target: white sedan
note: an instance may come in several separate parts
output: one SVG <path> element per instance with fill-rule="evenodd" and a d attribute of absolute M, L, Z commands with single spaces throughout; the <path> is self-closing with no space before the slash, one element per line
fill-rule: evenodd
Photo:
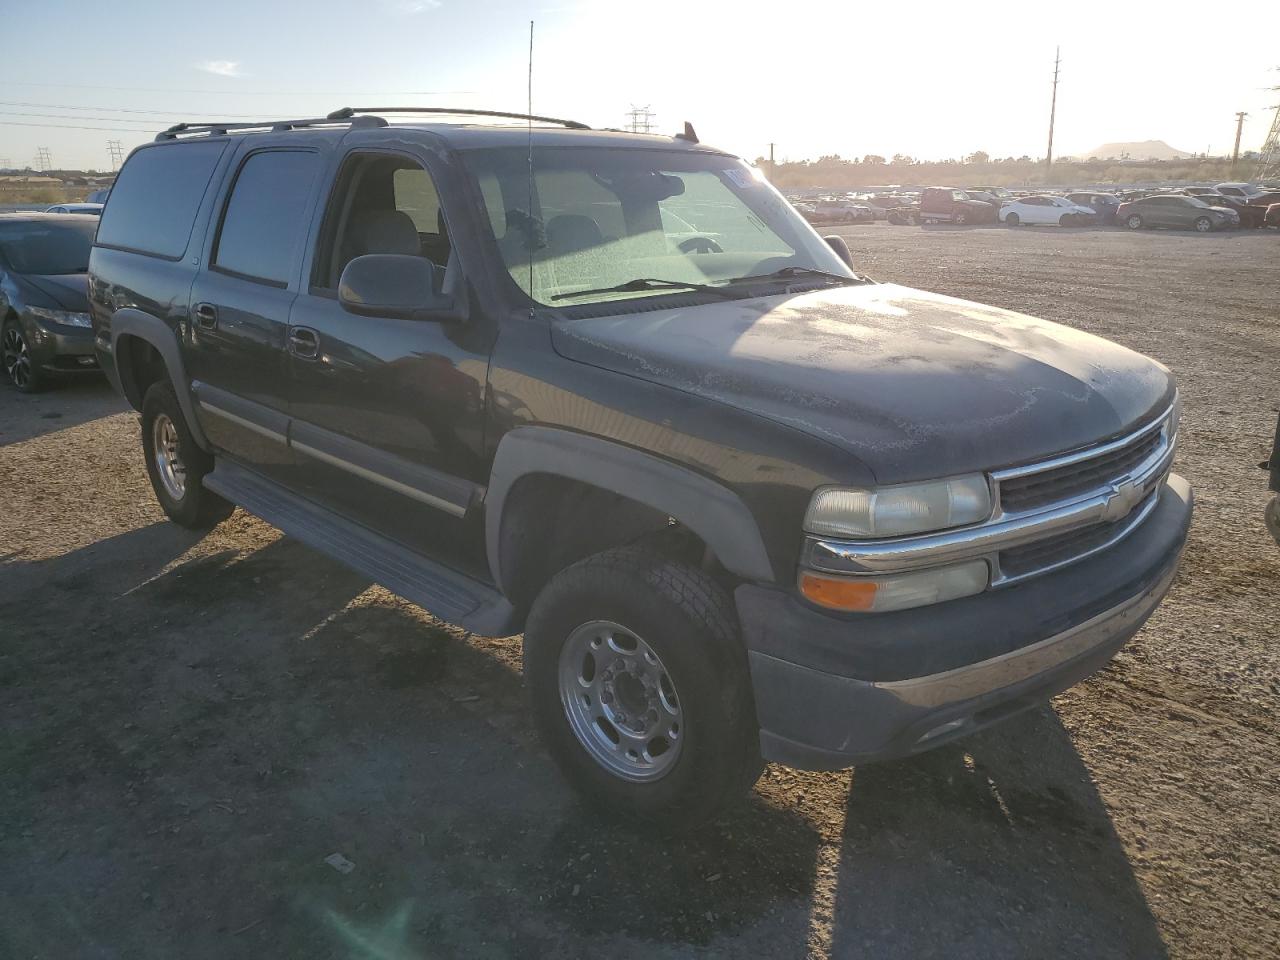
<path fill-rule="evenodd" d="M 1036 195 L 1019 198 L 1004 204 L 999 213 L 999 219 L 1008 225 L 1015 226 L 1022 224 L 1055 224 L 1063 226 L 1080 226 L 1096 223 L 1096 213 L 1091 207 L 1082 206 L 1062 197 Z"/>

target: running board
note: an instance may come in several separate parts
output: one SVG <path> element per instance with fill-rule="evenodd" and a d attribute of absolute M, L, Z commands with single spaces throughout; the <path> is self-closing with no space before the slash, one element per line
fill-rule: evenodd
<path fill-rule="evenodd" d="M 294 494 L 278 484 L 236 464 L 218 458 L 214 470 L 203 478 L 204 486 L 298 540 L 358 572 L 397 595 L 429 611 L 433 615 L 479 635 L 501 637 L 516 632 L 515 613 L 509 602 L 494 588 L 415 552 L 400 544 Z"/>

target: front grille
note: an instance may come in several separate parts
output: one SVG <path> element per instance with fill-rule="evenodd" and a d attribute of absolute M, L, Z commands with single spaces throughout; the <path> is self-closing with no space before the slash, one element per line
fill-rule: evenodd
<path fill-rule="evenodd" d="M 1152 501 L 1151 496 L 1125 517 L 1115 522 L 1095 524 L 1032 543 L 1003 550 L 999 554 L 1000 577 L 1002 581 L 1018 579 L 1033 573 L 1041 573 L 1081 558 L 1121 538 L 1133 528 L 1145 514 Z"/>
<path fill-rule="evenodd" d="M 1042 508 L 1057 503 L 1068 502 L 1130 473 L 1166 444 L 1164 429 L 1154 429 L 1136 438 L 1132 443 L 1099 455 L 1054 468 L 1001 480 L 999 485 L 1001 506 L 1006 513 L 1018 513 Z"/>

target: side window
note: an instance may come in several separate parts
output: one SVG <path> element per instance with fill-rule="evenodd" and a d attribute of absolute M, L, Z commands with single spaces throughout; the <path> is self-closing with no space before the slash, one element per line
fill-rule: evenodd
<path fill-rule="evenodd" d="M 302 239 L 306 230 L 306 209 L 320 164 L 319 155 L 313 152 L 275 150 L 251 154 L 241 167 L 225 209 L 213 258 L 213 266 L 218 269 L 284 287 L 296 267 Z"/>
<path fill-rule="evenodd" d="M 176 260 L 185 253 L 198 209 L 226 143 L 206 142 L 165 144 L 139 149 L 126 162 L 112 190 L 112 201 L 102 215 L 96 243 Z"/>
<path fill-rule="evenodd" d="M 952 192 L 952 199 L 956 201 L 963 201 L 968 199 L 967 195 L 962 191 L 957 190 Z"/>
<path fill-rule="evenodd" d="M 356 257 L 377 254 L 421 255 L 443 268 L 448 265 L 451 248 L 437 189 L 428 171 L 408 157 L 383 153 L 355 152 L 345 160 L 325 214 L 312 277 L 313 291 L 336 291 L 344 267 Z"/>

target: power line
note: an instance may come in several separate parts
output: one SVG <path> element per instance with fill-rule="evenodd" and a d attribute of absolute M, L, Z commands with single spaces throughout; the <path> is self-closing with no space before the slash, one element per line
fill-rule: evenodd
<path fill-rule="evenodd" d="M 36 123 L 6 120 L 0 122 L 0 126 L 14 126 L 59 129 L 72 129 L 106 131 L 118 131 L 134 133 L 144 135 L 150 132 L 150 130 L 118 126 L 95 126 Z"/>
<path fill-rule="evenodd" d="M 205 95 L 325 96 L 348 97 L 379 96 L 413 96 L 468 95 L 478 92 L 473 90 L 409 91 L 374 91 L 354 92 L 349 90 L 335 91 L 278 90 L 204 89 L 167 87 L 163 88 L 120 86 L 108 86 L 96 84 L 78 84 L 0 79 L 0 83 L 6 86 L 28 86 L 164 93 L 187 93 Z"/>
<path fill-rule="evenodd" d="M 81 106 L 65 104 L 54 104 L 0 100 L 0 106 L 83 111 L 93 110 L 111 113 L 120 113 L 163 116 L 188 116 L 201 113 L 212 112 L 207 110 L 173 110 L 165 111 L 95 106 Z M 256 118 L 259 114 L 227 113 L 220 111 L 213 111 L 223 117 L 240 118 Z"/>
<path fill-rule="evenodd" d="M 62 120 L 82 120 L 108 122 L 135 125 L 144 125 L 149 129 L 153 129 L 157 123 L 164 122 L 159 119 L 151 120 L 140 119 L 136 120 L 105 116 L 78 116 L 58 114 L 49 114 L 38 112 L 0 111 L 0 116 L 29 117 Z M 174 114 L 173 117 L 182 117 L 182 114 Z M 186 119 L 190 119 L 189 114 Z"/>

